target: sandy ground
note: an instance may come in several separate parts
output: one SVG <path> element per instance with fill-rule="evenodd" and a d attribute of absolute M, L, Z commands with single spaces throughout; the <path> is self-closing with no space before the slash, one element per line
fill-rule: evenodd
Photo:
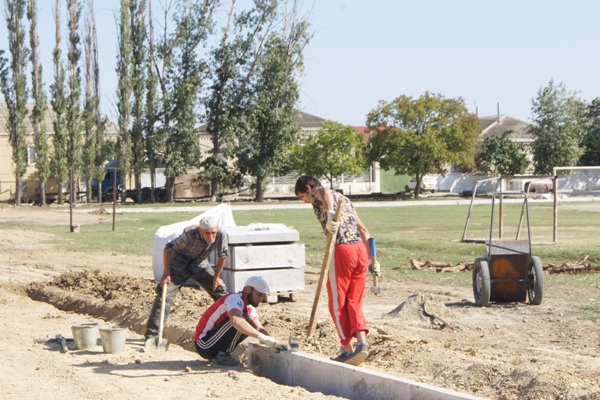
<path fill-rule="evenodd" d="M 197 321 L 211 299 L 200 290 L 189 288 L 182 290 L 167 324 L 165 335 L 172 343 L 168 351 L 142 352 L 142 336 L 153 295 L 151 256 L 135 257 L 113 253 L 64 252 L 39 243 L 46 234 L 0 229 L 0 350 L 3 360 L 0 364 L 0 386 L 3 398 L 12 399 L 142 399 L 216 398 L 239 399 L 270 398 L 308 399 L 335 398 L 296 387 L 283 386 L 253 375 L 247 367 L 229 369 L 212 366 L 193 352 L 191 338 Z M 600 323 L 577 318 L 584 304 L 568 304 L 561 301 L 561 288 L 545 290 L 543 305 L 535 306 L 519 303 L 497 304 L 484 308 L 474 307 L 471 290 L 427 285 L 411 285 L 383 277 L 381 295 L 365 294 L 365 310 L 371 329 L 369 337 L 371 352 L 363 367 L 461 392 L 492 399 L 600 399 Z M 322 298 L 315 335 L 310 340 L 305 336 L 320 266 L 306 266 L 307 289 L 296 302 L 282 301 L 272 305 L 262 304 L 258 311 L 267 328 L 276 338 L 285 339 L 292 335 L 301 338 L 301 351 L 328 358 L 338 353 L 339 347 L 333 326 L 326 310 L 326 297 Z M 93 350 L 77 350 L 71 342 L 68 353 L 62 353 L 56 343 L 34 343 L 35 338 L 52 338 L 59 333 L 72 339 L 71 326 L 87 322 L 125 326 L 129 329 L 126 350 L 116 354 L 103 353 L 101 345 Z M 5 207 L 0 210 L 0 220 L 41 218 L 64 221 L 65 214 L 50 210 Z M 600 295 L 600 280 L 595 273 L 579 295 L 582 300 Z M 88 214 L 77 218 L 93 222 L 99 215 Z"/>

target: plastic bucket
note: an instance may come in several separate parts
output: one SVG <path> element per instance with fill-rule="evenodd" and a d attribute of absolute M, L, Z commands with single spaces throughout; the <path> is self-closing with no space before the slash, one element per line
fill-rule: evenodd
<path fill-rule="evenodd" d="M 103 349 L 105 353 L 118 353 L 124 350 L 126 342 L 126 338 L 128 330 L 127 327 L 117 326 L 104 326 L 99 328 L 100 336 L 102 344 Z"/>
<path fill-rule="evenodd" d="M 99 336 L 98 323 L 85 323 L 83 324 L 73 325 L 71 328 L 75 344 L 78 349 L 83 350 L 88 349 L 92 349 L 97 346 Z"/>

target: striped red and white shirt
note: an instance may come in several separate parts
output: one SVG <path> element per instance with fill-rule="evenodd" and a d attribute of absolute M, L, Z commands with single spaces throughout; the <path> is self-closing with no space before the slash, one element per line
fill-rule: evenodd
<path fill-rule="evenodd" d="M 197 341 L 205 336 L 210 331 L 224 320 L 229 318 L 228 314 L 230 310 L 237 309 L 244 314 L 244 303 L 242 297 L 242 292 L 238 293 L 231 293 L 216 300 L 205 312 L 200 319 L 197 325 L 194 337 L 194 341 Z M 249 304 L 245 308 L 245 310 L 250 319 L 255 320 L 259 319 L 255 307 Z"/>

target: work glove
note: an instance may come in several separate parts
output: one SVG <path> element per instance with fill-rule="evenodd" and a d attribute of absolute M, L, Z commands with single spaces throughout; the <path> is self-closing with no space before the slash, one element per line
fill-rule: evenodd
<path fill-rule="evenodd" d="M 273 337 L 262 333 L 259 333 L 257 337 L 261 343 L 262 343 L 268 347 L 273 349 L 275 348 L 277 344 L 277 340 Z"/>
<path fill-rule="evenodd" d="M 380 263 L 377 261 L 376 260 L 374 264 L 369 264 L 369 265 L 368 269 L 371 274 L 376 276 L 380 276 L 381 272 L 380 267 Z"/>
<path fill-rule="evenodd" d="M 328 212 L 327 210 L 327 217 L 326 228 L 331 234 L 335 234 L 338 231 L 340 223 L 333 220 L 334 216 L 335 215 L 333 211 L 329 210 Z"/>

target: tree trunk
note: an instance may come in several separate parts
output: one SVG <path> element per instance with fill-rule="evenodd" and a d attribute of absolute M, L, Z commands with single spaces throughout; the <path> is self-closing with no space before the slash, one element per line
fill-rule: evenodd
<path fill-rule="evenodd" d="M 256 180 L 256 194 L 255 201 L 258 202 L 263 202 L 264 198 L 263 197 L 263 191 L 264 177 L 257 177 Z"/>
<path fill-rule="evenodd" d="M 92 202 L 92 177 L 91 175 L 87 177 L 86 178 L 86 183 L 85 181 L 86 189 L 86 202 L 87 204 L 91 204 Z"/>
<path fill-rule="evenodd" d="M 156 172 L 156 168 L 152 166 L 150 168 L 151 187 L 150 198 L 150 202 L 155 204 L 156 200 L 155 192 L 156 186 L 156 180 L 155 176 Z"/>
<path fill-rule="evenodd" d="M 174 202 L 174 184 L 175 180 L 176 179 L 168 177 L 170 178 L 166 178 L 165 188 L 166 190 L 166 197 L 167 197 L 166 201 L 170 203 Z"/>
<path fill-rule="evenodd" d="M 58 189 L 57 187 L 58 195 L 58 204 L 61 205 L 64 203 L 64 198 L 62 189 L 64 180 L 62 179 L 58 179 L 57 183 Z"/>
<path fill-rule="evenodd" d="M 45 180 L 40 177 L 38 184 L 39 184 L 39 200 L 40 206 L 44 206 L 46 203 L 46 184 Z"/>
<path fill-rule="evenodd" d="M 16 178 L 15 185 L 15 205 L 19 206 L 21 205 L 22 189 L 22 178 L 18 174 L 14 177 Z"/>

